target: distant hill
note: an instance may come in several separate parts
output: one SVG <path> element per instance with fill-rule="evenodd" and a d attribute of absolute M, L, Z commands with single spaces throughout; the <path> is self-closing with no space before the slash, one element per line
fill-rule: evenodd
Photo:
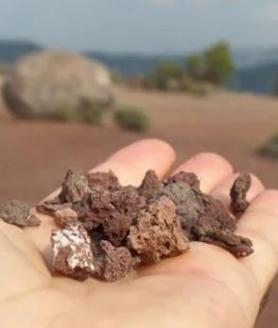
<path fill-rule="evenodd" d="M 234 75 L 228 87 L 234 90 L 241 91 L 250 91 L 256 93 L 272 93 L 274 85 L 278 75 L 278 48 L 268 49 L 257 49 L 232 49 L 232 53 L 236 68 Z M 158 66 L 162 61 L 174 61 L 182 65 L 185 65 L 186 55 L 155 55 L 133 54 L 126 54 L 112 53 L 100 51 L 88 51 L 83 53 L 87 57 L 96 59 L 102 62 L 112 70 L 126 76 L 139 76 L 150 72 Z M 11 41 L 0 41 L 0 62 L 11 63 L 21 56 L 36 51 L 43 49 L 40 45 L 29 41 Z"/>
<path fill-rule="evenodd" d="M 240 49 L 232 49 L 232 53 L 236 67 L 239 68 L 248 68 L 256 66 L 259 66 L 275 62 L 278 62 L 278 46 L 277 48 L 263 49 L 258 48 Z"/>
<path fill-rule="evenodd" d="M 265 51 L 253 51 L 243 50 L 245 51 L 236 50 L 232 51 L 236 68 L 233 77 L 228 85 L 228 88 L 238 91 L 246 91 L 263 94 L 269 94 L 273 92 L 274 85 L 278 77 L 278 49 L 275 49 L 269 52 Z M 149 73 L 159 65 L 162 61 L 174 61 L 184 66 L 186 60 L 186 56 L 170 55 L 166 56 L 160 55 L 149 55 L 115 54 L 99 52 L 89 52 L 85 53 L 88 57 L 97 59 L 107 65 L 112 70 L 120 73 L 126 76 L 143 75 Z"/>
<path fill-rule="evenodd" d="M 150 72 L 162 62 L 167 61 L 174 61 L 184 65 L 185 61 L 185 56 L 171 55 L 155 55 L 133 54 L 118 54 L 95 51 L 93 52 L 85 52 L 84 54 L 90 58 L 96 59 L 102 62 L 112 70 L 120 73 L 125 76 L 143 75 Z"/>
<path fill-rule="evenodd" d="M 41 47 L 35 43 L 28 41 L 14 41 L 8 40 L 6 41 L 0 41 L 0 62 L 9 63 L 11 63 L 21 56 L 25 55 L 31 52 L 40 50 L 43 48 Z"/>
<path fill-rule="evenodd" d="M 232 80 L 230 86 L 233 90 L 242 91 L 247 91 L 256 93 L 261 94 L 269 94 L 273 93 L 274 89 L 275 83 L 277 83 L 278 77 L 278 59 L 276 62 L 249 67 L 236 70 L 236 71 Z"/>

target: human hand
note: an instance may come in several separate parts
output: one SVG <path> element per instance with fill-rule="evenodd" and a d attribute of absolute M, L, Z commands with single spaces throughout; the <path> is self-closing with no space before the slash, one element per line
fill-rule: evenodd
<path fill-rule="evenodd" d="M 113 327 L 117 328 L 150 327 L 192 327 L 196 328 L 213 327 L 233 327 L 244 328 L 253 327 L 259 310 L 260 303 L 278 268 L 278 219 L 278 191 L 265 190 L 260 181 L 253 175 L 251 188 L 248 194 L 251 204 L 237 226 L 239 233 L 252 239 L 255 251 L 253 255 L 239 260 L 224 250 L 215 246 L 197 242 L 191 243 L 191 248 L 189 252 L 178 257 L 164 260 L 159 264 L 142 268 L 130 278 L 114 283 L 106 283 L 91 279 L 84 282 L 78 282 L 71 279 L 51 276 L 43 259 L 47 260 L 50 236 L 53 225 L 52 219 L 44 215 L 40 216 L 43 223 L 40 227 L 27 229 L 24 231 L 0 221 L 0 316 L 1 328 L 38 328 Z M 121 150 L 95 169 L 99 171 L 113 170 L 124 184 L 139 184 L 146 170 L 154 169 L 161 178 L 167 174 L 175 158 L 173 150 L 163 142 L 155 140 L 139 142 Z M 228 162 L 219 156 L 211 154 L 200 154 L 192 158 L 177 169 L 196 173 L 200 177 L 202 190 L 219 198 L 228 206 L 230 188 L 236 176 Z"/>

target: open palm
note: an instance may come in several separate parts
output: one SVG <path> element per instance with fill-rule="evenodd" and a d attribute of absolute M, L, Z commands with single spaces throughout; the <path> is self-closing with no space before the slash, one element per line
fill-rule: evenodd
<path fill-rule="evenodd" d="M 84 282 L 78 282 L 65 278 L 53 278 L 46 266 L 48 255 L 50 233 L 53 226 L 51 218 L 41 215 L 43 223 L 40 228 L 29 228 L 24 231 L 0 222 L 0 328 L 19 327 L 23 328 L 94 327 L 174 327 L 235 327 L 242 328 L 253 327 L 261 301 L 276 272 L 278 264 L 278 238 L 275 233 L 278 229 L 278 191 L 266 191 L 258 179 L 253 176 L 251 189 L 248 196 L 252 203 L 239 224 L 238 231 L 253 240 L 255 252 L 252 256 L 239 260 L 221 248 L 197 242 L 192 244 L 188 253 L 175 258 L 163 260 L 160 264 L 143 268 L 131 277 L 115 283 L 105 283 L 90 279 Z M 139 184 L 146 170 L 155 169 L 160 178 L 167 174 L 175 158 L 174 152 L 169 145 L 157 140 L 148 140 L 136 143 L 118 152 L 96 169 L 105 171 L 111 169 L 119 176 L 122 183 Z M 209 153 L 196 155 L 177 169 L 194 172 L 201 178 L 201 187 L 204 192 L 211 193 L 228 205 L 229 190 L 236 176 L 228 162 L 219 156 Z"/>

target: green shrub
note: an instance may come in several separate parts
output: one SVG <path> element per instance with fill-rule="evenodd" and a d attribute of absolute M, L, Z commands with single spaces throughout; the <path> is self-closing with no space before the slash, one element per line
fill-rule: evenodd
<path fill-rule="evenodd" d="M 121 107 L 114 112 L 114 118 L 117 124 L 121 127 L 128 130 L 139 132 L 143 132 L 147 130 L 149 126 L 149 120 L 145 113 L 140 109 L 139 108 L 127 107 Z"/>
<path fill-rule="evenodd" d="M 62 122 L 80 122 L 93 125 L 100 125 L 103 119 L 104 111 L 102 107 L 96 104 L 93 104 L 90 100 L 86 99 L 82 99 L 77 106 L 71 106 L 65 103 L 60 105 L 56 110 L 50 117 L 52 120 L 56 120 Z"/>
<path fill-rule="evenodd" d="M 182 90 L 188 93 L 198 96 L 204 96 L 208 94 L 209 92 L 209 88 L 208 83 L 200 81 L 189 79 L 191 78 L 185 78 L 182 82 L 181 86 Z"/>
<path fill-rule="evenodd" d="M 67 122 L 76 121 L 78 118 L 77 111 L 76 113 L 76 108 L 70 106 L 66 104 L 60 104 L 60 105 L 50 117 L 49 117 L 50 119 L 62 122 Z"/>
<path fill-rule="evenodd" d="M 94 103 L 88 99 L 84 98 L 85 99 L 82 99 L 77 109 L 78 116 L 80 121 L 88 124 L 95 125 L 100 125 L 102 122 L 104 114 L 104 108 Z"/>
<path fill-rule="evenodd" d="M 120 72 L 116 70 L 112 70 L 110 73 L 111 79 L 113 83 L 118 84 L 123 82 L 123 77 L 121 73 L 122 72 Z"/>
<path fill-rule="evenodd" d="M 167 90 L 169 85 L 172 81 L 180 81 L 182 78 L 184 73 L 182 68 L 178 63 L 172 62 L 168 61 L 170 62 L 163 62 L 153 71 L 149 77 L 149 83 L 154 87 L 163 90 Z"/>
<path fill-rule="evenodd" d="M 80 113 L 79 113 L 81 121 L 87 124 L 95 125 L 99 125 L 102 123 L 104 111 L 100 107 L 96 107 L 88 108 L 90 107 L 85 107 L 80 109 Z"/>
<path fill-rule="evenodd" d="M 188 77 L 195 80 L 199 80 L 203 79 L 205 70 L 205 64 L 201 57 L 197 54 L 193 54 L 187 58 L 186 65 L 186 72 Z"/>
<path fill-rule="evenodd" d="M 272 137 L 262 146 L 258 149 L 258 154 L 262 156 L 271 158 L 276 159 L 278 159 L 278 133 Z"/>

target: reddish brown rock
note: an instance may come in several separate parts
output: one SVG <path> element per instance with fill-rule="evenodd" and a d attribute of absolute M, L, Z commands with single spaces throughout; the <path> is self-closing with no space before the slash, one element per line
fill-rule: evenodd
<path fill-rule="evenodd" d="M 165 257 L 175 256 L 183 253 L 188 250 L 189 246 L 188 240 L 185 235 L 181 227 L 180 221 L 176 214 L 175 204 L 169 199 L 165 197 L 163 197 L 151 204 L 147 209 L 142 211 L 139 216 L 137 225 L 130 227 L 130 232 L 128 236 L 128 241 L 127 245 L 137 253 L 141 259 L 143 263 L 154 263 L 158 262 Z"/>
<path fill-rule="evenodd" d="M 65 228 L 67 225 L 77 223 L 78 221 L 78 216 L 76 212 L 70 207 L 65 207 L 65 208 L 57 210 L 53 215 L 54 221 L 56 225 L 62 228 Z"/>
<path fill-rule="evenodd" d="M 88 176 L 89 185 L 91 189 L 94 189 L 100 187 L 106 190 L 115 190 L 121 187 L 120 186 L 118 179 L 112 171 L 108 171 L 110 172 L 99 172 L 89 173 Z"/>
<path fill-rule="evenodd" d="M 130 273 L 138 262 L 138 258 L 133 258 L 133 257 L 130 251 L 127 247 L 115 247 L 110 243 L 108 241 L 102 240 L 100 243 L 101 250 L 103 251 L 103 256 L 101 261 L 99 265 L 98 271 L 101 278 L 103 278 L 108 281 L 115 281 L 125 277 Z"/>
<path fill-rule="evenodd" d="M 243 213 L 247 208 L 249 205 L 249 203 L 247 199 L 247 193 L 251 186 L 251 176 L 247 173 L 241 173 L 235 181 L 232 187 L 230 192 L 231 202 L 231 208 L 233 212 L 235 215 L 239 215 Z"/>
<path fill-rule="evenodd" d="M 82 225 L 78 224 L 71 224 L 62 229 L 53 231 L 51 238 L 52 250 L 52 264 L 54 271 L 70 277 L 74 278 L 78 280 L 83 280 L 87 278 L 95 272 L 94 257 L 91 248 L 91 241 L 88 234 Z"/>
<path fill-rule="evenodd" d="M 36 208 L 37 212 L 43 214 L 47 215 L 52 216 L 54 215 L 56 211 L 62 210 L 65 208 L 71 208 L 73 204 L 69 203 L 63 203 L 63 204 L 56 202 L 57 200 L 49 202 L 44 202 L 37 205 Z"/>

